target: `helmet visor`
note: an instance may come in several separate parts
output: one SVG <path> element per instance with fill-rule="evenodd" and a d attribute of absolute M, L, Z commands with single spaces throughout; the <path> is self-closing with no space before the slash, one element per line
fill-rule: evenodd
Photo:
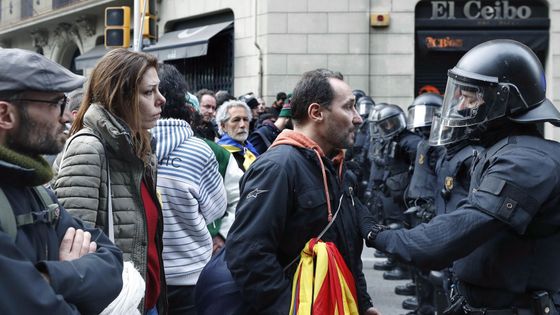
<path fill-rule="evenodd" d="M 381 137 L 386 139 L 391 137 L 395 135 L 401 131 L 405 128 L 406 124 L 404 117 L 401 113 L 400 115 L 391 116 L 376 123 L 378 133 Z"/>
<path fill-rule="evenodd" d="M 488 112 L 491 110 L 503 112 L 503 108 L 496 108 L 495 103 L 497 88 L 497 84 L 479 83 L 468 83 L 459 81 L 449 76 L 448 80 L 441 113 L 442 122 L 445 126 L 454 127 L 469 126 L 478 124 L 487 120 L 495 118 L 496 113 Z"/>
<path fill-rule="evenodd" d="M 409 108 L 408 112 L 407 121 L 407 128 L 410 130 L 421 127 L 426 127 L 431 125 L 433 120 L 434 114 L 439 113 L 440 108 L 434 106 L 424 105 L 416 105 Z"/>
<path fill-rule="evenodd" d="M 368 102 L 359 102 L 357 105 L 357 110 L 360 116 L 365 117 L 367 117 L 370 113 L 374 105 Z"/>
<path fill-rule="evenodd" d="M 444 126 L 443 121 L 439 116 L 435 116 L 431 127 L 430 134 L 428 142 L 430 146 L 440 146 L 449 144 L 457 142 L 467 138 L 468 137 L 467 128 L 469 127 L 454 127 Z"/>

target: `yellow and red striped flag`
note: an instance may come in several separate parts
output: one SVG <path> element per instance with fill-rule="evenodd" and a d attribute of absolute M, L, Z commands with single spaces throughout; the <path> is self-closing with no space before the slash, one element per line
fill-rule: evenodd
<path fill-rule="evenodd" d="M 312 314 L 331 315 L 358 315 L 357 299 L 355 282 L 351 273 L 334 243 L 321 241 L 315 238 L 308 241 L 301 253 L 301 259 L 295 274 L 292 286 L 292 298 L 291 302 L 290 315 L 308 315 Z"/>

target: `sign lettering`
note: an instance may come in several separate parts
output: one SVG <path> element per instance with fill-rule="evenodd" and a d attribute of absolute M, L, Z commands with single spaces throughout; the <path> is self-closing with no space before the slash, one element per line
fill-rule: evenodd
<path fill-rule="evenodd" d="M 517 6 L 511 5 L 508 0 L 499 1 L 495 1 L 493 6 L 489 5 L 483 6 L 480 0 L 470 0 L 465 3 L 462 9 L 462 13 L 466 19 L 475 20 L 475 19 L 488 20 L 504 19 L 508 20 L 517 19 L 527 19 L 531 17 L 532 11 L 530 7 L 526 5 Z M 455 1 L 431 1 L 432 11 L 431 19 L 456 19 L 455 13 Z"/>

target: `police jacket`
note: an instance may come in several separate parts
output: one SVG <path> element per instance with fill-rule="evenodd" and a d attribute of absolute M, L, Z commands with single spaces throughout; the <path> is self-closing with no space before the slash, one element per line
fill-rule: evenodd
<path fill-rule="evenodd" d="M 472 144 L 465 143 L 459 147 L 448 150 L 445 155 L 441 156 L 437 163 L 436 168 L 437 177 L 435 185 L 435 202 L 437 214 L 441 214 L 453 211 L 458 208 L 460 202 L 468 196 L 471 174 L 470 175 L 472 161 L 482 149 L 482 147 Z"/>
<path fill-rule="evenodd" d="M 450 213 L 437 216 L 429 223 L 410 230 L 386 231 L 379 233 L 372 245 L 387 252 L 396 254 L 405 261 L 428 268 L 439 269 L 454 261 L 454 272 L 462 285 L 469 305 L 502 308 L 524 300 L 532 291 L 543 290 L 557 293 L 560 289 L 560 197 L 560 144 L 533 136 L 521 135 L 507 137 L 488 147 L 474 162 L 468 199 L 456 210 Z"/>
<path fill-rule="evenodd" d="M 388 140 L 383 139 L 373 143 L 374 150 L 370 176 L 370 181 L 374 180 L 374 187 L 383 193 L 379 195 L 383 205 L 384 218 L 387 223 L 402 221 L 405 207 L 404 198 L 404 192 L 410 181 L 411 168 L 415 160 L 417 146 L 421 139 L 418 135 L 406 130 L 404 130 L 394 137 Z"/>
<path fill-rule="evenodd" d="M 333 214 L 339 209 L 334 223 L 326 233 L 322 240 L 334 242 L 337 246 L 354 277 L 357 289 L 358 306 L 361 313 L 372 306 L 362 269 L 361 254 L 363 242 L 360 238 L 357 219 L 352 201 L 357 200 L 339 176 L 344 169 L 337 169 L 331 160 L 322 155 L 320 161 L 317 151 L 306 145 L 296 143 L 304 134 L 289 130 L 283 130 L 276 142 L 288 139 L 290 144 L 273 145 L 268 151 L 256 160 L 242 178 L 241 187 L 241 195 L 236 214 L 236 219 L 231 229 L 226 242 L 226 262 L 236 283 L 240 288 L 245 301 L 254 309 L 250 314 L 288 314 L 291 300 L 291 283 L 297 264 L 297 259 L 306 242 L 319 234 L 328 223 L 328 216 L 325 183 L 320 169 L 324 168 L 329 198 Z"/>
<path fill-rule="evenodd" d="M 411 175 L 410 183 L 405 194 L 405 198 L 412 203 L 416 200 L 420 199 L 431 202 L 435 199 L 435 190 L 436 192 L 435 184 L 436 180 L 435 165 L 439 157 L 441 150 L 439 147 L 430 146 L 427 140 L 423 140 L 418 143 L 416 156 L 412 177 Z"/>
<path fill-rule="evenodd" d="M 118 295 L 122 287 L 122 252 L 98 229 L 86 228 L 80 221 L 73 218 L 60 206 L 58 214 L 53 220 L 35 219 L 32 223 L 18 227 L 15 239 L 0 229 L 0 269 L 2 273 L 0 284 L 0 293 L 1 299 L 0 314 L 98 314 Z M 37 194 L 32 187 L 38 183 L 31 184 L 35 173 L 34 169 L 5 161 L 0 159 L 0 188 L 5 194 L 15 216 L 23 215 L 30 212 L 39 212 L 45 210 Z M 97 251 L 71 261 L 59 261 L 59 245 L 69 227 L 90 232 L 97 245 Z M 49 275 L 49 283 L 44 279 L 41 273 Z M 55 202 L 54 194 L 49 192 Z M 50 167 L 43 161 L 45 167 Z M 9 210 L 5 208 L 0 211 Z"/>

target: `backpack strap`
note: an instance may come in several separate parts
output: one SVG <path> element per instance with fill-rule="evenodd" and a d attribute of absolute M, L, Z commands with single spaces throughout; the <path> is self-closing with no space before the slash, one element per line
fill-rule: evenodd
<path fill-rule="evenodd" d="M 15 242 L 17 234 L 17 229 L 22 226 L 33 224 L 37 222 L 41 222 L 48 223 L 52 225 L 56 224 L 60 212 L 58 203 L 49 195 L 45 187 L 41 186 L 35 186 L 33 189 L 34 194 L 40 198 L 40 205 L 42 210 L 20 214 L 21 215 L 14 215 L 12 206 L 1 188 L 0 191 L 0 228 L 10 236 Z"/>
<path fill-rule="evenodd" d="M 13 209 L 2 188 L 0 188 L 0 228 L 6 233 L 15 241 L 17 233 L 17 228 L 16 219 L 13 212 Z"/>

